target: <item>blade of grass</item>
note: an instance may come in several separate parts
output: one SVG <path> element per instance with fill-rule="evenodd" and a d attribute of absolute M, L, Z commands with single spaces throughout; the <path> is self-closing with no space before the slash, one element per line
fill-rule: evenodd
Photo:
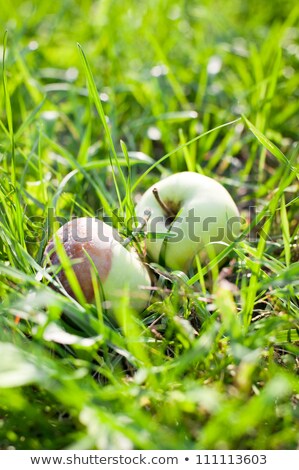
<path fill-rule="evenodd" d="M 284 194 L 282 194 L 281 201 L 281 226 L 283 238 L 284 246 L 284 252 L 285 256 L 286 266 L 290 265 L 291 258 L 290 237 L 290 232 L 288 218 L 286 209 L 285 198 Z"/>
<path fill-rule="evenodd" d="M 182 150 L 187 146 L 188 146 L 202 138 L 218 130 L 234 124 L 240 121 L 241 119 L 242 118 L 238 118 L 234 120 L 224 124 L 222 124 L 199 135 L 185 143 L 181 145 L 180 145 L 173 150 L 162 157 L 157 161 L 148 169 L 144 172 L 134 184 L 132 187 L 132 190 L 135 190 L 138 185 L 140 185 L 141 181 L 154 169 L 159 165 L 166 160 L 171 156 L 176 153 Z"/>
<path fill-rule="evenodd" d="M 112 153 L 114 161 L 118 169 L 124 188 L 126 187 L 126 183 L 124 175 L 120 165 L 114 145 L 110 130 L 109 129 L 106 118 L 100 98 L 95 83 L 90 67 L 84 52 L 79 42 L 77 45 L 82 59 L 87 79 L 90 92 L 105 131 L 109 144 L 110 149 Z M 122 207 L 121 200 L 120 192 L 115 173 L 113 165 L 113 161 L 111 158 L 111 166 L 114 183 L 120 208 Z"/>

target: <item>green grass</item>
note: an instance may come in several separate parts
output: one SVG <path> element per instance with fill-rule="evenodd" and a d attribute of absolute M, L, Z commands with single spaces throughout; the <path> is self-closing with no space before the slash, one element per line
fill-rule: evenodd
<path fill-rule="evenodd" d="M 299 336 L 298 157 L 299 9 L 296 1 L 164 1 L 138 2 L 128 0 L 25 2 L 15 0 L 1 3 L 0 33 L 3 37 L 2 83 L 0 100 L 0 448 L 35 449 L 87 448 L 110 449 L 296 449 L 299 437 L 299 391 L 298 368 Z M 237 203 L 244 218 L 242 236 L 213 261 L 189 272 L 187 280 L 176 274 L 160 272 L 150 307 L 138 318 L 128 310 L 125 298 L 118 325 L 103 309 L 98 297 L 96 306 L 77 302 L 50 288 L 51 274 L 42 264 L 44 247 L 61 220 L 69 220 L 74 216 L 110 216 L 123 237 L 131 236 L 127 223 L 132 214 L 136 198 L 154 182 L 171 173 L 188 169 L 215 177 L 227 187 Z"/>

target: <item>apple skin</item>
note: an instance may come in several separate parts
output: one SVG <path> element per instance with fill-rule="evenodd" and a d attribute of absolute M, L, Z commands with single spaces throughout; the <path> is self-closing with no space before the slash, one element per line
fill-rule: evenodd
<path fill-rule="evenodd" d="M 239 235 L 240 229 L 240 215 L 237 207 L 227 190 L 216 180 L 198 173 L 186 171 L 169 176 L 150 187 L 141 198 L 136 207 L 136 216 L 142 220 L 146 211 L 150 211 L 151 215 L 145 222 L 147 233 L 160 234 L 160 238 L 146 238 L 147 253 L 153 261 L 164 265 L 173 270 L 179 270 L 187 272 L 193 262 L 195 255 L 199 255 L 203 262 L 219 253 Z M 168 217 L 153 193 L 154 188 L 158 193 L 159 198 L 174 214 L 178 214 L 178 218 L 172 222 L 171 227 L 165 223 Z M 165 236 L 169 230 L 177 235 L 164 241 Z M 233 221 L 233 235 L 229 226 Z"/>
<path fill-rule="evenodd" d="M 130 296 L 129 304 L 136 312 L 140 312 L 146 308 L 150 295 L 151 280 L 148 272 L 136 253 L 129 251 L 121 245 L 119 236 L 113 228 L 98 219 L 85 217 L 72 220 L 61 227 L 56 233 L 63 245 L 66 253 L 70 260 L 74 262 L 72 266 L 87 302 L 92 303 L 94 299 L 94 292 L 91 277 L 92 264 L 84 252 L 86 251 L 94 264 L 99 276 L 105 300 L 109 303 L 113 310 L 119 308 L 123 296 Z M 59 265 L 60 261 L 55 246 L 54 238 L 49 241 L 45 251 L 45 258 L 51 265 Z M 60 270 L 57 276 L 63 286 L 70 296 L 75 297 L 64 270 Z"/>

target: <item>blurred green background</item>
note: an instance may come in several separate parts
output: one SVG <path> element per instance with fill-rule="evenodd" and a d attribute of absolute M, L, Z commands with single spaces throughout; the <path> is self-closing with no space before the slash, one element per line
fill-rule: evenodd
<path fill-rule="evenodd" d="M 86 112 L 86 101 L 77 99 L 85 93 L 85 78 L 76 43 L 81 44 L 89 60 L 111 124 L 116 142 L 122 137 L 126 137 L 131 149 L 151 151 L 151 143 L 143 141 L 150 125 L 158 124 L 160 133 L 149 133 L 154 139 L 161 140 L 168 151 L 177 139 L 177 124 L 172 121 L 187 119 L 188 115 L 168 116 L 164 114 L 180 111 L 193 111 L 198 113 L 193 133 L 210 128 L 244 113 L 263 131 L 268 128 L 287 137 L 295 138 L 297 121 L 298 99 L 298 8 L 295 1 L 254 1 L 246 2 L 238 0 L 218 1 L 174 1 L 170 0 L 132 1 L 125 0 L 26 2 L 13 0 L 9 2 L 1 2 L 1 31 L 9 31 L 9 48 L 13 50 L 8 54 L 7 67 L 14 79 L 9 81 L 13 90 L 16 121 L 24 116 L 25 110 L 39 103 L 43 95 L 47 93 L 47 109 L 55 108 L 61 118 L 60 126 L 68 127 L 68 132 L 80 142 L 80 133 Z M 273 83 L 272 74 L 279 83 Z M 283 59 L 277 59 L 281 51 Z"/>

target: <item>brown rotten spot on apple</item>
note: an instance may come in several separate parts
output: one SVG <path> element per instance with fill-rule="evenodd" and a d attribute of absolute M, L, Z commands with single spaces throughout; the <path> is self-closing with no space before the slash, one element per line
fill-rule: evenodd
<path fill-rule="evenodd" d="M 45 257 L 48 262 L 57 267 L 57 277 L 70 296 L 78 297 L 76 290 L 70 278 L 70 268 L 77 279 L 82 292 L 89 303 L 94 301 L 95 294 L 93 284 L 93 273 L 100 282 L 101 298 L 106 301 L 106 307 L 114 312 L 119 311 L 124 299 L 129 302 L 130 307 L 137 312 L 143 311 L 148 304 L 151 288 L 151 280 L 148 272 L 135 251 L 130 248 L 126 249 L 123 245 L 124 242 L 113 228 L 98 219 L 90 218 L 75 219 L 61 227 L 45 249 Z M 66 258 L 67 263 L 62 262 Z M 80 295 L 79 301 L 83 300 Z"/>
<path fill-rule="evenodd" d="M 91 219 L 88 218 L 84 219 L 76 219 L 67 223 L 57 231 L 56 235 L 64 247 L 64 251 L 72 263 L 72 268 L 76 276 L 87 302 L 91 302 L 94 298 L 94 291 L 91 277 L 92 263 L 94 264 L 102 284 L 106 280 L 110 272 L 112 263 L 112 252 L 111 243 L 107 243 L 109 234 L 105 229 L 106 233 L 99 233 L 100 227 Z M 62 265 L 56 250 L 55 242 L 51 238 L 45 250 L 45 256 L 52 266 L 57 266 Z M 75 298 L 76 296 L 72 290 L 65 272 L 62 268 L 57 274 L 58 279 L 64 287 L 68 294 Z"/>

